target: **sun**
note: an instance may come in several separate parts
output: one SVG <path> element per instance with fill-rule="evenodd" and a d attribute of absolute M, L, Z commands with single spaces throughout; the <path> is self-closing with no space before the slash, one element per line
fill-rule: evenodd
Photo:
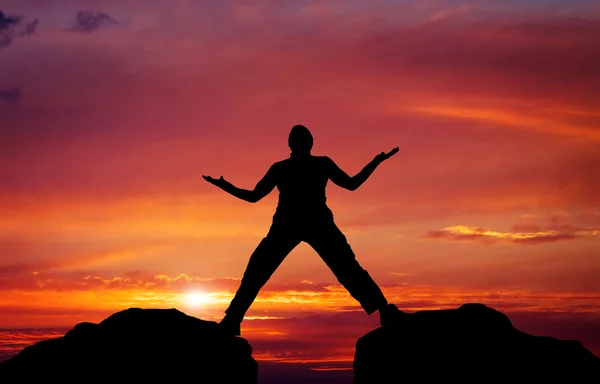
<path fill-rule="evenodd" d="M 201 292 L 192 292 L 185 294 L 184 299 L 185 303 L 190 306 L 194 307 L 198 307 L 209 302 L 210 302 L 210 298 L 208 294 Z"/>

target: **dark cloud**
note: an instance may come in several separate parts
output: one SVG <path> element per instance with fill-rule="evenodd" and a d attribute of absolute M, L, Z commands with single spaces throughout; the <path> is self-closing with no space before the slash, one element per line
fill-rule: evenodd
<path fill-rule="evenodd" d="M 21 16 L 16 16 L 6 15 L 4 12 L 0 11 L 0 50 L 12 44 L 15 38 L 22 37 L 35 33 L 38 23 L 37 19 L 28 22 Z"/>
<path fill-rule="evenodd" d="M 18 16 L 6 16 L 1 10 L 0 13 L 0 30 L 4 30 L 9 28 L 19 23 L 21 18 Z"/>
<path fill-rule="evenodd" d="M 0 89 L 0 101 L 2 101 L 15 102 L 19 100 L 21 96 L 21 90 L 18 88 L 12 88 L 10 89 Z"/>
<path fill-rule="evenodd" d="M 257 356 L 266 355 L 271 359 L 288 361 L 301 360 L 318 360 L 335 358 L 345 355 L 350 358 L 352 353 L 352 348 L 357 338 L 363 335 L 378 325 L 378 315 L 370 316 L 358 311 L 312 315 L 279 319 L 257 320 L 247 322 L 246 327 L 249 335 L 253 334 L 253 328 L 264 329 L 280 332 L 276 337 L 257 335 L 251 339 L 254 352 Z"/>
<path fill-rule="evenodd" d="M 97 30 L 102 27 L 107 26 L 114 25 L 118 22 L 109 15 L 105 13 L 93 13 L 89 11 L 81 11 L 77 13 L 76 18 L 75 25 L 72 29 L 73 31 L 84 32 L 92 32 Z"/>
<path fill-rule="evenodd" d="M 363 312 L 345 312 L 292 318 L 248 321 L 245 325 L 250 335 L 253 327 L 281 332 L 277 337 L 253 335 L 249 338 L 256 356 L 267 356 L 271 359 L 287 361 L 328 359 L 345 355 L 350 358 L 357 339 L 377 326 L 378 316 L 368 316 Z M 533 312 L 527 309 L 533 303 L 525 303 L 522 307 L 509 303 L 506 307 L 502 305 L 487 305 L 508 315 L 516 329 L 538 336 L 550 336 L 567 340 L 579 340 L 594 353 L 600 352 L 599 314 L 595 312 L 582 312 L 578 313 L 545 311 Z M 459 305 L 440 306 L 440 309 L 454 309 Z"/>

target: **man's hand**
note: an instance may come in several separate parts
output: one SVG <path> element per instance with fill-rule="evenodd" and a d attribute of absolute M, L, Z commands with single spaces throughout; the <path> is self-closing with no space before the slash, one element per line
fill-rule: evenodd
<path fill-rule="evenodd" d="M 207 181 L 212 184 L 218 187 L 223 188 L 226 182 L 222 176 L 221 175 L 219 179 L 215 179 L 209 176 L 203 175 L 202 177 Z"/>
<path fill-rule="evenodd" d="M 388 159 L 399 151 L 399 147 L 396 147 L 387 153 L 383 152 L 375 156 L 375 160 L 379 162 L 380 163 Z"/>

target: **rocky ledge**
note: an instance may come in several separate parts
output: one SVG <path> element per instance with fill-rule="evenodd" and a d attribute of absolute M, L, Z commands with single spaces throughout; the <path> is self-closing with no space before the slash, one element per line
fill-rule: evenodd
<path fill-rule="evenodd" d="M 90 323 L 79 323 L 63 337 L 39 342 L 22 350 L 18 355 L 0 364 L 0 382 L 6 384 L 45 382 L 68 383 L 133 383 L 156 382 L 224 383 L 257 384 L 258 363 L 252 358 L 252 348 L 245 339 L 224 334 L 219 330 L 217 323 L 194 318 L 174 309 L 142 309 L 132 308 L 114 314 L 98 324 Z"/>
<path fill-rule="evenodd" d="M 423 311 L 401 315 L 394 324 L 382 327 L 368 333 L 357 341 L 354 362 L 355 384 L 452 382 L 463 383 L 529 382 L 600 383 L 600 359 L 587 350 L 577 341 L 558 340 L 550 337 L 533 336 L 515 329 L 506 315 L 482 304 L 466 304 L 457 309 Z"/>

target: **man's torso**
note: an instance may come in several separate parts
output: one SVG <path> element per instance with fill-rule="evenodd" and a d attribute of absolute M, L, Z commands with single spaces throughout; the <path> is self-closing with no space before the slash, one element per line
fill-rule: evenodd
<path fill-rule="evenodd" d="M 279 200 L 274 219 L 287 220 L 317 219 L 332 216 L 330 211 L 326 204 L 326 197 L 325 190 L 329 177 L 326 157 L 313 156 L 297 157 L 292 156 L 288 159 L 276 163 L 277 177 L 277 187 L 279 191 Z"/>

